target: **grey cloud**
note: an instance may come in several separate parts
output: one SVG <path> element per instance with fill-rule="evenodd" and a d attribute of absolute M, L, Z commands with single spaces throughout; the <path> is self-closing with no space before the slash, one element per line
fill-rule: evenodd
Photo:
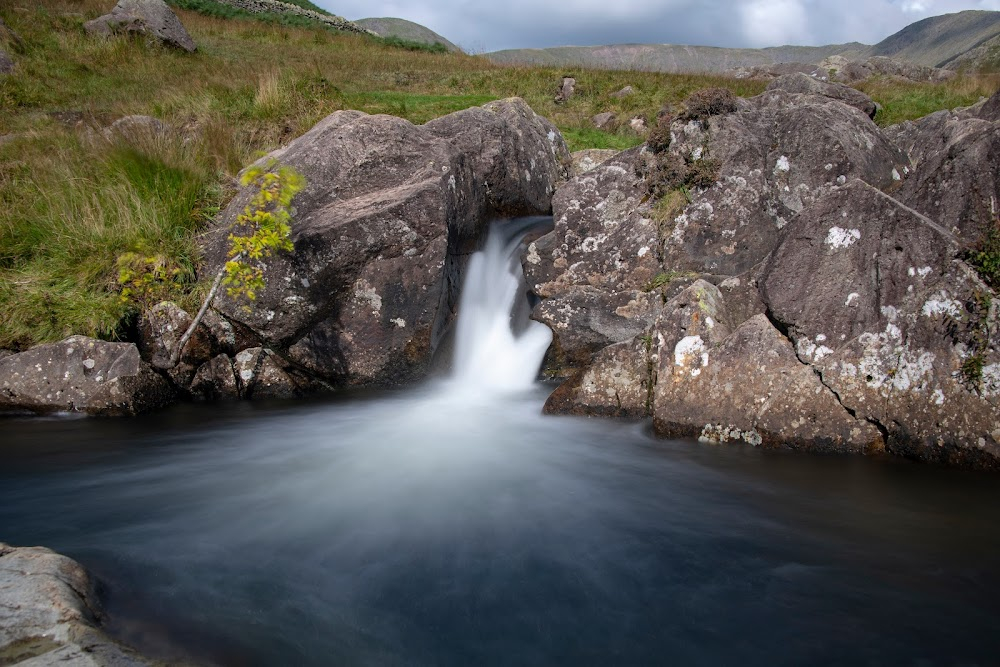
<path fill-rule="evenodd" d="M 346 17 L 395 16 L 424 24 L 472 53 L 511 48 L 538 48 L 567 45 L 594 45 L 620 43 L 665 43 L 739 47 L 779 45 L 784 43 L 814 45 L 855 41 L 875 43 L 920 18 L 967 9 L 1000 9 L 1000 0 L 763 0 L 716 0 L 710 2 L 691 0 L 503 0 L 497 3 L 467 0 L 314 0 L 321 6 Z"/>

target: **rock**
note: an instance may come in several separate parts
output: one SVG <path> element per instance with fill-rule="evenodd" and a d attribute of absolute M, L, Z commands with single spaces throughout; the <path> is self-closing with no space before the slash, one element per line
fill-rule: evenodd
<path fill-rule="evenodd" d="M 991 96 L 979 110 L 977 115 L 980 119 L 995 123 L 1000 122 L 1000 90 L 999 90 Z"/>
<path fill-rule="evenodd" d="M 958 236 L 959 243 L 967 250 L 975 247 L 994 222 L 1000 207 L 1000 172 L 983 166 L 1000 164 L 1000 122 L 989 120 L 990 110 L 985 104 L 975 116 L 964 117 L 944 111 L 890 129 L 889 134 L 910 157 L 910 165 L 903 169 L 904 179 L 896 196 L 900 201 L 922 213 Z"/>
<path fill-rule="evenodd" d="M 192 322 L 192 316 L 172 302 L 161 302 L 142 315 L 138 327 L 138 347 L 143 359 L 156 368 L 163 369 L 178 387 L 187 390 L 199 367 L 216 355 L 234 353 L 235 335 L 232 325 L 213 310 L 208 310 L 186 345 L 177 365 L 171 368 L 169 362 L 174 350 Z"/>
<path fill-rule="evenodd" d="M 41 547 L 13 547 L 0 542 L 0 659 L 4 664 L 43 665 L 65 665 L 73 667 L 137 667 L 156 664 L 108 638 L 99 628 L 104 615 L 97 598 L 95 582 L 81 565 L 68 558 Z"/>
<path fill-rule="evenodd" d="M 560 104 L 567 102 L 575 93 L 576 78 L 566 76 L 562 78 L 559 89 L 554 99 L 555 103 Z"/>
<path fill-rule="evenodd" d="M 562 369 L 582 367 L 588 365 L 594 354 L 610 344 L 630 341 L 648 329 L 656 319 L 662 304 L 659 293 L 638 290 L 606 291 L 587 286 L 572 286 L 556 296 L 544 300 L 533 310 L 532 318 L 550 327 L 554 334 L 550 362 Z"/>
<path fill-rule="evenodd" d="M 527 284 L 534 293 L 545 298 L 558 296 L 573 286 L 588 286 L 611 292 L 643 290 L 661 270 L 657 249 L 659 245 L 656 224 L 639 210 L 646 197 L 646 187 L 636 167 L 644 149 L 640 147 L 625 151 L 594 169 L 569 181 L 557 190 L 553 198 L 554 230 L 529 245 L 522 258 Z"/>
<path fill-rule="evenodd" d="M 77 412 L 104 416 L 132 415 L 162 407 L 173 399 L 174 393 L 169 383 L 141 359 L 139 351 L 134 344 L 107 342 L 81 336 L 72 336 L 58 343 L 39 345 L 27 351 L 0 359 L 0 410 L 20 409 L 38 413 Z"/>
<path fill-rule="evenodd" d="M 430 358 L 450 326 L 457 303 L 466 256 L 483 240 L 489 222 L 498 217 L 548 213 L 555 184 L 566 177 L 570 157 L 557 130 L 517 98 L 459 112 L 417 127 L 402 119 L 350 111 L 333 113 L 296 141 L 264 158 L 298 169 L 308 184 L 295 200 L 292 227 L 295 252 L 270 259 L 265 271 L 266 284 L 249 312 L 223 294 L 214 306 L 238 328 L 245 325 L 267 347 L 327 383 L 371 386 L 394 385 L 421 377 L 429 367 Z M 207 240 L 208 271 L 214 272 L 225 259 L 227 227 L 248 203 L 252 190 L 245 187 L 219 217 L 218 232 Z"/>
<path fill-rule="evenodd" d="M 251 348 L 237 353 L 233 365 L 240 394 L 243 398 L 264 399 L 289 399 L 303 393 L 288 371 L 290 366 L 271 350 L 264 348 Z M 223 363 L 221 373 L 224 382 L 228 382 Z M 224 383 L 223 388 L 228 390 L 228 386 Z"/>
<path fill-rule="evenodd" d="M 631 85 L 627 85 L 610 96 L 620 99 L 630 96 L 635 92 L 633 87 Z"/>
<path fill-rule="evenodd" d="M 162 0 L 119 0 L 110 13 L 86 23 L 84 27 L 88 34 L 103 36 L 125 34 L 142 36 L 162 44 L 192 53 L 196 50 L 196 45 L 177 17 Z"/>
<path fill-rule="evenodd" d="M 15 64 L 12 58 L 0 47 L 0 75 L 9 74 L 13 72 L 15 68 Z"/>
<path fill-rule="evenodd" d="M 233 361 L 227 354 L 219 354 L 200 366 L 190 384 L 190 393 L 195 397 L 202 400 L 234 400 L 241 398 L 240 387 L 234 367 Z"/>
<path fill-rule="evenodd" d="M 146 140 L 157 137 L 169 135 L 172 131 L 170 126 L 155 118 L 143 115 L 129 115 L 115 121 L 103 131 L 104 137 L 109 140 L 121 139 L 131 142 Z"/>
<path fill-rule="evenodd" d="M 875 102 L 865 94 L 853 88 L 837 83 L 827 83 L 802 73 L 795 73 L 782 76 L 776 79 L 766 87 L 769 91 L 780 90 L 790 93 L 817 95 L 840 101 L 858 109 L 870 117 L 874 119 L 877 109 Z"/>
<path fill-rule="evenodd" d="M 611 112 L 603 112 L 592 117 L 591 121 L 595 128 L 604 130 L 605 129 L 612 129 L 617 116 Z"/>
<path fill-rule="evenodd" d="M 960 244 L 950 232 L 893 198 L 858 180 L 818 201 L 799 217 L 770 261 L 762 283 L 762 293 L 774 320 L 786 329 L 800 359 L 810 364 L 851 413 L 882 428 L 889 451 L 918 458 L 1000 469 L 1000 339 L 996 309 L 981 305 L 992 298 L 990 291 L 961 259 Z M 962 367 L 973 355 L 979 358 L 982 376 L 973 382 Z"/>
<path fill-rule="evenodd" d="M 280 14 L 286 15 L 291 14 L 305 17 L 313 21 L 323 23 L 332 28 L 342 31 L 379 37 L 378 33 L 339 16 L 319 12 L 294 4 L 280 0 L 224 0 L 225 4 L 253 13 Z"/>
<path fill-rule="evenodd" d="M 839 403 L 835 395 L 821 383 L 815 372 L 797 358 L 790 342 L 773 327 L 764 315 L 757 315 L 744 323 L 720 344 L 714 345 L 698 336 L 684 337 L 673 346 L 660 346 L 658 354 L 661 372 L 656 385 L 654 401 L 654 429 L 663 437 L 695 436 L 705 443 L 743 442 L 756 446 L 797 448 L 836 452 L 878 451 L 881 446 L 881 434 L 872 425 L 853 417 Z M 665 378 L 664 369 L 671 371 Z"/>
<path fill-rule="evenodd" d="M 631 341 L 608 346 L 601 350 L 590 365 L 576 373 L 557 388 L 546 401 L 544 411 L 548 414 L 594 415 L 625 418 L 642 418 L 649 414 L 652 395 L 652 367 L 649 357 L 649 338 L 639 337 Z"/>
<path fill-rule="evenodd" d="M 649 131 L 649 130 L 645 117 L 637 116 L 630 119 L 629 126 L 633 132 L 641 136 L 645 136 Z"/>
<path fill-rule="evenodd" d="M 532 315 L 555 329 L 552 363 L 570 376 L 546 404 L 549 412 L 639 417 L 652 413 L 655 429 L 662 436 L 696 436 L 706 442 L 744 441 L 755 445 L 856 453 L 881 452 L 983 468 L 1000 468 L 1000 301 L 963 260 L 968 243 L 995 214 L 996 174 L 982 166 L 997 163 L 996 126 L 985 103 L 958 114 L 945 112 L 882 132 L 865 113 L 810 87 L 806 93 L 775 89 L 748 100 L 736 100 L 735 110 L 669 123 L 658 146 L 629 150 L 560 186 L 554 197 L 555 229 L 529 245 L 522 259 L 529 284 L 541 299 Z M 645 295 L 630 306 L 628 326 L 615 319 L 629 295 Z M 673 184 L 657 190 L 654 178 Z"/>
<path fill-rule="evenodd" d="M 883 56 L 876 56 L 865 60 L 864 65 L 872 74 L 897 77 L 916 82 L 938 82 L 947 80 L 957 75 L 954 71 L 938 68 L 923 66 L 900 60 L 896 60 Z"/>
<path fill-rule="evenodd" d="M 620 151 L 613 149 L 585 149 L 571 154 L 571 159 L 570 176 L 578 176 L 591 170 L 606 161 L 618 155 Z"/>
<path fill-rule="evenodd" d="M 880 188 L 894 188 L 910 159 L 889 140 L 869 118 L 857 109 L 822 96 L 773 90 L 741 103 L 741 111 L 712 117 L 707 121 L 675 121 L 671 127 L 673 139 L 669 151 L 690 165 L 716 166 L 716 183 L 708 188 L 689 188 L 690 202 L 683 200 L 679 209 L 658 205 L 666 218 L 661 224 L 663 266 L 673 269 L 736 276 L 759 264 L 776 246 L 781 230 L 809 204 L 831 188 L 857 177 Z"/>

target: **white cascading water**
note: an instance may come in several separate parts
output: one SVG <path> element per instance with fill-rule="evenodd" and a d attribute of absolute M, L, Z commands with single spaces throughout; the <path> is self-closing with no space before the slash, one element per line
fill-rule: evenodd
<path fill-rule="evenodd" d="M 552 333 L 544 324 L 528 320 L 520 323 L 517 317 L 528 311 L 524 280 L 519 260 L 519 251 L 525 231 L 523 227 L 512 235 L 511 227 L 500 222 L 491 227 L 485 247 L 470 258 L 460 302 L 456 334 L 454 363 L 451 384 L 456 391 L 480 394 L 526 390 L 534 384 L 543 358 L 552 338 Z"/>

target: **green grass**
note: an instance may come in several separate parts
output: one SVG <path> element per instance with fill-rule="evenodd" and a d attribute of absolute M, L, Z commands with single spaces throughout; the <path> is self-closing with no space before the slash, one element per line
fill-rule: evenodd
<path fill-rule="evenodd" d="M 876 123 L 881 126 L 890 126 L 904 121 L 917 119 L 940 110 L 969 106 L 978 102 L 981 97 L 988 96 L 1000 86 L 1000 77 L 993 75 L 982 75 L 978 76 L 962 76 L 943 83 L 912 83 L 889 77 L 876 77 L 860 83 L 857 87 L 877 101 L 882 107 L 876 116 Z"/>
<path fill-rule="evenodd" d="M 32 3 L 0 4 L 0 15 L 26 42 L 13 75 L 0 77 L 0 135 L 14 135 L 0 142 L 0 310 L 0 348 L 21 348 L 74 333 L 113 338 L 122 334 L 123 324 L 143 303 L 119 298 L 118 269 L 121 257 L 155 257 L 156 262 L 180 270 L 180 280 L 163 285 L 163 295 L 189 305 L 198 303 L 198 236 L 225 200 L 234 176 L 257 156 L 287 143 L 333 111 L 350 108 L 396 115 L 416 123 L 496 99 L 518 95 L 560 128 L 572 148 L 629 148 L 643 140 L 624 126 L 611 133 L 594 129 L 590 118 L 608 110 L 625 119 L 640 115 L 652 123 L 663 103 L 677 103 L 699 88 L 724 86 L 743 96 L 761 93 L 764 83 L 720 77 L 579 69 L 574 72 L 578 93 L 564 105 L 552 100 L 565 68 L 503 67 L 476 56 L 409 49 L 405 44 L 312 26 L 290 25 L 279 18 L 244 14 L 211 0 L 176 0 L 174 4 L 199 9 L 177 13 L 199 47 L 194 55 L 148 45 L 141 40 L 89 38 L 82 23 L 109 11 L 111 0 L 42 0 Z M 104 140 L 100 131 L 130 113 L 152 115 L 176 129 L 173 135 L 130 142 Z M 953 83 L 943 98 L 927 87 L 891 85 L 873 93 L 882 104 L 912 94 L 934 105 L 948 105 L 962 86 Z M 619 100 L 611 95 L 629 84 L 636 94 Z M 975 84 L 961 99 L 977 95 L 983 84 Z"/>

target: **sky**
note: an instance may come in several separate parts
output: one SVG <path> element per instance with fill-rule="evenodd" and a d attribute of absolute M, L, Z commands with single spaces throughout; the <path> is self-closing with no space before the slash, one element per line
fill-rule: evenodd
<path fill-rule="evenodd" d="M 820 45 L 856 41 L 873 44 L 913 22 L 927 17 L 969 9 L 1000 10 L 1000 0 L 485 0 L 312 0 L 316 4 L 344 18 L 399 17 L 427 26 L 472 54 L 511 48 L 539 48 L 570 45 L 580 46 L 625 43 L 665 43 L 733 47 L 756 47 L 785 45 Z"/>

